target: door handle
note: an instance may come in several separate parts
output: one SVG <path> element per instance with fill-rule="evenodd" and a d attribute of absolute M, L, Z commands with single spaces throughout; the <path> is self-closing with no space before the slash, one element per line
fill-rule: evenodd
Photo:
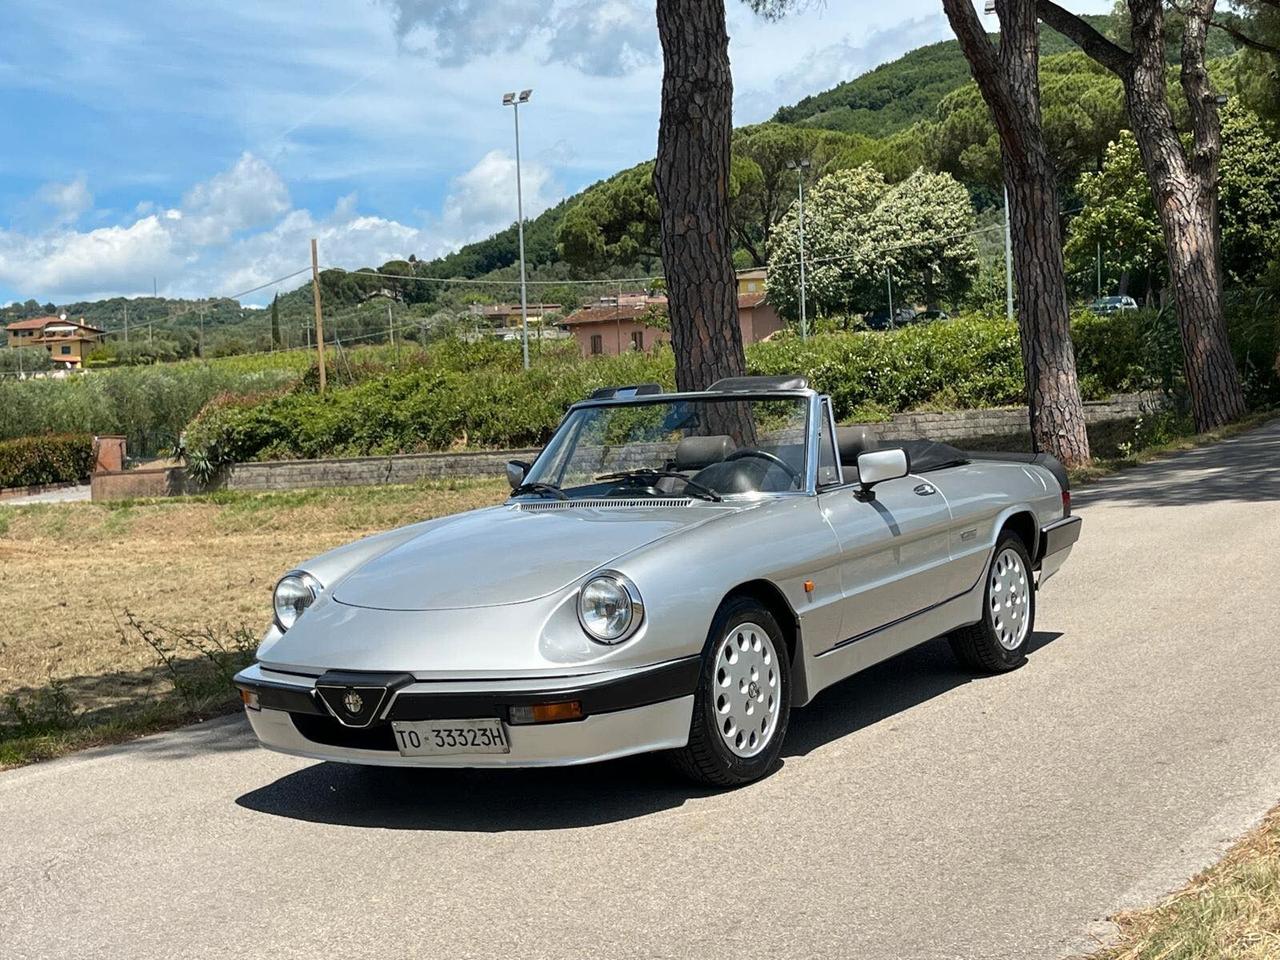
<path fill-rule="evenodd" d="M 936 493 L 936 489 L 932 484 L 926 483 L 921 483 L 914 487 L 913 492 L 919 496 L 928 496 Z"/>

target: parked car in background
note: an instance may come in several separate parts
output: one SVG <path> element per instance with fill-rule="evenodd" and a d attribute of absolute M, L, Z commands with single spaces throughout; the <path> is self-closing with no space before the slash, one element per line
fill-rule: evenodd
<path fill-rule="evenodd" d="M 942 321 L 950 319 L 949 315 L 946 311 L 939 309 L 926 309 L 916 313 L 914 318 L 916 322 L 927 322 Z"/>
<path fill-rule="evenodd" d="M 1037 588 L 1064 564 L 1079 533 L 1061 464 L 1046 454 L 967 453 L 930 441 L 881 440 L 866 427 L 835 427 L 830 400 L 799 378 L 751 377 L 719 381 L 704 392 L 664 394 L 656 384 L 607 389 L 572 407 L 536 462 L 508 464 L 512 493 L 506 504 L 420 523 L 355 542 L 305 562 L 278 581 L 274 619 L 252 665 L 235 676 L 252 726 L 263 745 L 288 754 L 360 764 L 441 767 L 493 767 L 577 764 L 648 751 L 670 751 L 681 770 L 701 782 L 730 787 L 763 777 L 778 760 L 791 711 L 848 676 L 936 636 L 947 635 L 960 662 L 983 673 L 1007 672 L 1024 664 L 1034 625 Z"/>
<path fill-rule="evenodd" d="M 879 309 L 863 315 L 863 322 L 869 330 L 888 330 L 911 324 L 917 321 L 916 311 L 910 307 L 900 307 L 891 314 L 887 309 Z"/>
<path fill-rule="evenodd" d="M 1135 311 L 1139 308 L 1134 298 L 1127 296 L 1110 296 L 1097 299 L 1091 303 L 1089 309 L 1096 314 L 1103 315 L 1121 312 Z"/>

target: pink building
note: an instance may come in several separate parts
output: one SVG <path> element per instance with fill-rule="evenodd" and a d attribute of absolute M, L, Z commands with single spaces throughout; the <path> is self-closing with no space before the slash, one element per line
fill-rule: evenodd
<path fill-rule="evenodd" d="M 563 321 L 563 325 L 572 332 L 584 357 L 597 356 L 615 356 L 627 351 L 649 351 L 670 340 L 670 332 L 648 325 L 656 318 L 666 318 L 666 298 L 624 297 L 619 302 L 613 299 L 578 310 Z M 744 343 L 758 342 L 784 326 L 773 307 L 764 301 L 764 293 L 738 294 L 739 321 Z"/>

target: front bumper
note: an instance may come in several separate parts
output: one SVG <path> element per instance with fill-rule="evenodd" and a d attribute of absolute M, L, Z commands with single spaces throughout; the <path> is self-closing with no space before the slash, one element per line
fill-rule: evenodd
<path fill-rule="evenodd" d="M 700 658 L 692 657 L 644 668 L 551 679 L 419 681 L 410 678 L 391 689 L 377 716 L 365 727 L 344 726 L 315 689 L 324 679 L 274 671 L 256 664 L 236 675 L 236 686 L 255 695 L 260 708 L 245 711 L 261 743 L 272 750 L 309 758 L 372 765 L 439 767 L 503 767 L 575 765 L 638 753 L 681 747 L 687 743 Z M 504 721 L 511 749 L 509 753 L 403 757 L 396 748 L 392 720 L 494 718 Z M 510 707 L 573 699 L 582 703 L 583 719 L 550 723 L 511 724 Z"/>

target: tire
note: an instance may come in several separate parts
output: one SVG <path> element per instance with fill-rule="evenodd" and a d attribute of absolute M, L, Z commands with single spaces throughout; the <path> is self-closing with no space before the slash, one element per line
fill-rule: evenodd
<path fill-rule="evenodd" d="M 704 647 L 702 667 L 696 691 L 688 745 L 674 752 L 672 758 L 681 772 L 698 783 L 719 787 L 736 787 L 764 777 L 777 763 L 789 721 L 792 693 L 788 650 L 775 618 L 763 605 L 747 597 L 727 601 L 715 615 Z"/>
<path fill-rule="evenodd" d="M 980 672 L 1001 673 L 1015 669 L 1025 663 L 1027 649 L 1034 626 L 1036 595 L 1030 558 L 1023 540 L 1009 531 L 999 538 L 986 572 L 982 619 L 976 623 L 959 629 L 947 635 L 953 651 L 963 665 Z"/>

